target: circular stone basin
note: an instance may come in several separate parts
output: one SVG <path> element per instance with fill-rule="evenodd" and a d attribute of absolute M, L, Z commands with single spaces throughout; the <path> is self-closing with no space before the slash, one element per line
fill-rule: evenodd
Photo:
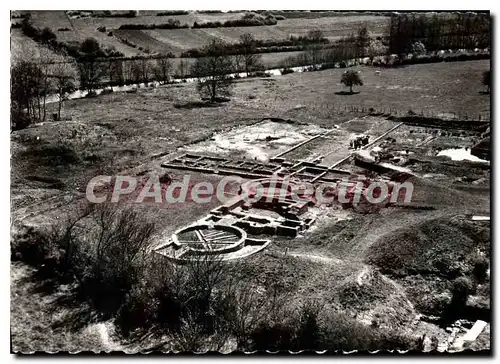
<path fill-rule="evenodd" d="M 179 230 L 172 235 L 173 244 L 178 248 L 183 248 L 196 254 L 205 255 L 217 254 L 233 252 L 242 248 L 247 237 L 246 232 L 237 227 L 222 225 L 197 224 Z"/>

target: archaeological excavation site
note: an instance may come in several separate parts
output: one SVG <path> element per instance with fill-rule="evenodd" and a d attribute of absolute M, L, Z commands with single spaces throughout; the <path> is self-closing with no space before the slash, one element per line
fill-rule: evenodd
<path fill-rule="evenodd" d="M 491 141 L 490 12 L 429 13 L 302 11 L 95 11 L 11 11 L 11 164 L 10 208 L 11 352 L 17 354 L 50 353 L 214 353 L 343 355 L 361 353 L 484 355 L 491 352 Z"/>

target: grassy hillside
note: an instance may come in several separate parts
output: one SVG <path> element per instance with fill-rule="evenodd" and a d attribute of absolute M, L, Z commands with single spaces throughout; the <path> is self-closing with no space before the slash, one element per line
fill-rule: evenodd
<path fill-rule="evenodd" d="M 23 35 L 20 29 L 12 29 L 11 32 L 10 43 L 11 59 L 13 63 L 20 59 L 32 58 L 33 59 L 39 58 L 42 54 L 46 55 L 52 59 L 57 59 L 61 57 L 56 54 L 46 47 Z"/>
<path fill-rule="evenodd" d="M 489 224 L 477 223 L 458 216 L 453 216 L 425 221 L 414 226 L 403 227 L 395 232 L 384 236 L 369 248 L 367 261 L 381 268 L 383 272 L 387 272 L 399 275 L 416 274 L 436 274 L 451 278 L 463 274 L 469 273 L 472 269 L 475 259 L 484 254 L 488 254 L 490 235 Z"/>

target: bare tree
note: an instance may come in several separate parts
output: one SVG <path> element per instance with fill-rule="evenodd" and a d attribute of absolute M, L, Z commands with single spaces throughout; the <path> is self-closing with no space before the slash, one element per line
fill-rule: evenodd
<path fill-rule="evenodd" d="M 172 63 L 169 58 L 165 57 L 163 57 L 156 60 L 156 64 L 154 70 L 155 73 L 155 77 L 157 81 L 165 83 L 169 81 L 172 68 Z"/>
<path fill-rule="evenodd" d="M 63 62 L 65 63 L 57 63 L 53 65 L 52 70 L 50 76 L 54 81 L 54 90 L 58 98 L 58 107 L 57 120 L 61 120 L 61 112 L 63 101 L 67 100 L 70 93 L 76 89 L 75 83 L 75 76 L 73 67 L 69 63 Z"/>
<path fill-rule="evenodd" d="M 307 38 L 312 41 L 315 42 L 319 42 L 323 40 L 324 39 L 324 35 L 322 31 L 317 29 L 313 30 L 310 30 L 307 34 Z"/>
<path fill-rule="evenodd" d="M 46 100 L 47 96 L 51 93 L 52 89 L 51 79 L 49 77 L 50 70 L 53 62 L 59 60 L 55 60 L 54 57 L 48 49 L 42 48 L 37 56 L 36 61 L 41 69 L 41 73 L 39 74 L 40 80 L 39 79 L 40 88 L 37 94 L 37 104 L 38 114 L 37 118 L 40 122 L 46 120 Z"/>
<path fill-rule="evenodd" d="M 367 55 L 370 59 L 370 61 L 372 64 L 376 56 L 378 56 L 383 55 L 387 53 L 386 48 L 382 43 L 381 41 L 376 40 L 372 40 L 366 51 Z"/>
<path fill-rule="evenodd" d="M 261 321 L 265 319 L 268 313 L 266 305 L 266 297 L 258 293 L 256 287 L 249 283 L 243 282 L 240 278 L 233 274 L 227 282 L 224 282 L 223 290 L 221 294 L 221 299 L 218 303 L 217 309 L 221 312 L 216 312 L 220 320 L 224 321 L 226 326 L 225 329 L 236 338 L 238 349 L 242 350 L 246 349 L 251 335 Z"/>
<path fill-rule="evenodd" d="M 124 78 L 123 61 L 121 60 L 111 60 L 109 66 L 109 83 L 111 88 L 115 82 L 116 83 L 120 85 L 124 85 Z"/>
<path fill-rule="evenodd" d="M 148 60 L 146 59 L 141 59 L 139 63 L 140 71 L 140 76 L 142 80 L 142 81 L 145 85 L 150 80 L 150 76 L 151 66 Z"/>
<path fill-rule="evenodd" d="M 187 61 L 182 58 L 181 57 L 179 62 L 178 69 L 178 73 L 181 78 L 183 78 L 187 76 L 189 66 Z"/>
<path fill-rule="evenodd" d="M 231 57 L 225 53 L 226 45 L 222 40 L 214 40 L 202 49 L 204 57 L 198 58 L 192 68 L 192 73 L 198 80 L 197 89 L 202 98 L 207 98 L 214 103 L 219 95 L 226 96 L 230 95 L 233 82 L 231 74 L 234 70 L 234 65 Z"/>
<path fill-rule="evenodd" d="M 257 52 L 255 39 L 250 33 L 246 33 L 240 36 L 240 44 L 242 52 L 244 63 L 245 71 L 248 77 L 250 72 L 254 69 L 259 65 L 261 59 L 261 55 L 256 53 Z"/>
<path fill-rule="evenodd" d="M 130 63 L 130 68 L 131 78 L 134 82 L 135 84 L 139 85 L 141 81 L 142 77 L 142 69 L 139 60 L 132 60 Z"/>
<path fill-rule="evenodd" d="M 369 33 L 366 27 L 361 27 L 358 31 L 356 38 L 356 39 L 357 56 L 363 56 L 366 54 L 366 50 L 370 43 L 370 38 Z"/>
<path fill-rule="evenodd" d="M 103 72 L 102 65 L 99 63 L 97 58 L 101 55 L 101 52 L 99 44 L 95 39 L 91 38 L 87 38 L 81 45 L 80 49 L 83 54 L 80 58 L 79 63 L 80 83 L 82 87 L 86 88 L 89 93 L 93 93 L 97 86 L 101 77 Z"/>
<path fill-rule="evenodd" d="M 316 44 L 313 44 L 306 47 L 308 59 L 311 65 L 313 70 L 317 70 L 319 66 L 322 61 L 322 56 L 321 58 L 322 53 L 322 49 L 320 45 Z"/>
<path fill-rule="evenodd" d="M 234 68 L 235 72 L 240 73 L 240 72 L 244 72 L 246 71 L 245 64 L 245 56 L 242 54 L 238 54 L 233 56 Z M 247 75 L 248 77 L 248 72 Z"/>
<path fill-rule="evenodd" d="M 40 93 L 42 85 L 40 83 L 42 71 L 38 65 L 30 61 L 20 61 L 11 68 L 11 91 L 12 129 L 18 129 L 23 128 L 29 125 L 31 122 L 36 121 L 36 110 L 35 101 Z"/>

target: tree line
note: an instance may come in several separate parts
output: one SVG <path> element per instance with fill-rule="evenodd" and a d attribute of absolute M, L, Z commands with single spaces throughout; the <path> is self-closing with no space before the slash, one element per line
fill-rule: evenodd
<path fill-rule="evenodd" d="M 416 14 L 417 13 L 404 14 L 392 14 L 387 34 L 389 50 L 392 54 L 405 54 L 411 52 L 412 46 L 415 42 L 420 42 L 424 44 L 427 50 L 458 49 L 463 49 L 486 48 L 490 46 L 490 17 L 489 13 L 458 12 L 454 13 Z"/>

